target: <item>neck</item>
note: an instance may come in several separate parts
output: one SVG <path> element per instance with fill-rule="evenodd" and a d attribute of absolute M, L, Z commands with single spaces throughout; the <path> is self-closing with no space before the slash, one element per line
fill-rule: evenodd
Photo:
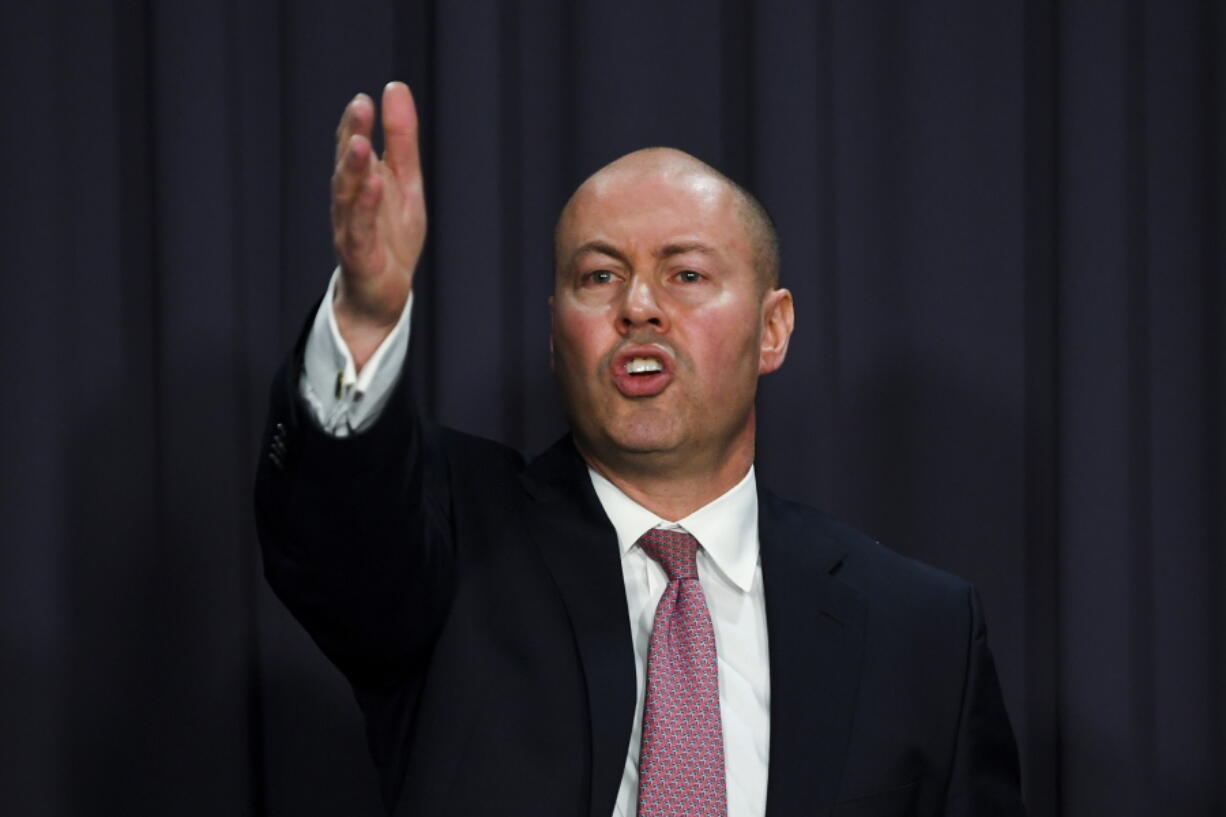
<path fill-rule="evenodd" d="M 753 437 L 751 426 L 750 436 L 719 456 L 704 462 L 702 457 L 617 452 L 612 456 L 601 456 L 576 437 L 576 446 L 588 465 L 636 502 L 667 521 L 675 522 L 686 517 L 727 492 L 741 481 L 753 463 Z"/>

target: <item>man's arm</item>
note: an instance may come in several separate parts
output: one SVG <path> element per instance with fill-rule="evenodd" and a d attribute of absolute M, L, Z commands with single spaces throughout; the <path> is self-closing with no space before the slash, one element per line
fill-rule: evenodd
<path fill-rule="evenodd" d="M 359 686 L 377 687 L 403 679 L 429 647 L 449 600 L 455 564 L 447 515 L 446 465 L 413 409 L 407 383 L 391 360 L 380 360 L 402 323 L 425 233 L 425 211 L 416 141 L 416 116 L 407 86 L 392 82 L 383 94 L 386 153 L 381 160 L 370 147 L 375 108 L 367 96 L 359 95 L 347 106 L 338 129 L 332 208 L 334 242 L 340 264 L 334 282 L 336 295 L 315 318 L 330 322 L 357 371 L 378 366 L 389 382 L 382 418 L 345 439 L 327 432 L 302 397 L 305 358 L 318 332 L 305 336 L 274 382 L 256 491 L 257 519 L 269 583 L 333 661 Z"/>

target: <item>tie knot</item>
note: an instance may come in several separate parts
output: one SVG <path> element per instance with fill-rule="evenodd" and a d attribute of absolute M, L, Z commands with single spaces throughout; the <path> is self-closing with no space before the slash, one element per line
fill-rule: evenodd
<path fill-rule="evenodd" d="M 699 545 L 698 541 L 689 533 L 679 530 L 666 530 L 657 528 L 647 532 L 637 542 L 645 553 L 660 564 L 667 574 L 669 581 L 697 578 L 696 555 Z"/>

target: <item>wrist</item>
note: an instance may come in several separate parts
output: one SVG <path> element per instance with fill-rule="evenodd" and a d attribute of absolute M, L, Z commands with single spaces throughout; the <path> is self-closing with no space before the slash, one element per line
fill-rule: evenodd
<path fill-rule="evenodd" d="M 337 328 L 348 349 L 358 372 L 362 368 L 396 326 L 407 301 L 409 287 L 405 285 L 398 287 L 388 287 L 390 291 L 370 293 L 362 291 L 366 287 L 356 287 L 342 274 L 338 279 L 331 305 Z"/>
<path fill-rule="evenodd" d="M 367 278 L 348 272 L 342 265 L 333 296 L 333 307 L 338 316 L 343 314 L 352 325 L 367 324 L 374 328 L 389 328 L 395 325 L 407 301 L 411 284 L 410 276 L 398 274 L 388 274 Z"/>

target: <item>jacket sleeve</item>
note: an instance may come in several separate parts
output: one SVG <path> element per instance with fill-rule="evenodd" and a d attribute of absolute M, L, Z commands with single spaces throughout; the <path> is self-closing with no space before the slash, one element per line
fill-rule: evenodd
<path fill-rule="evenodd" d="M 446 611 L 454 588 L 456 555 L 450 526 L 447 462 L 440 449 L 439 436 L 424 425 L 415 409 L 406 372 L 402 373 L 377 421 L 364 431 L 345 438 L 332 437 L 320 428 L 297 391 L 304 342 L 300 341 L 296 350 L 274 379 L 255 486 L 256 518 L 266 577 L 273 589 L 327 655 L 357 688 L 378 689 L 396 685 L 422 664 Z"/>
<path fill-rule="evenodd" d="M 1019 765 L 1016 744 L 1006 711 L 992 655 L 987 642 L 986 628 L 978 595 L 972 587 L 969 591 L 970 619 L 970 642 L 955 752 L 944 812 L 947 817 L 1021 817 L 1026 813 L 1021 797 Z"/>

